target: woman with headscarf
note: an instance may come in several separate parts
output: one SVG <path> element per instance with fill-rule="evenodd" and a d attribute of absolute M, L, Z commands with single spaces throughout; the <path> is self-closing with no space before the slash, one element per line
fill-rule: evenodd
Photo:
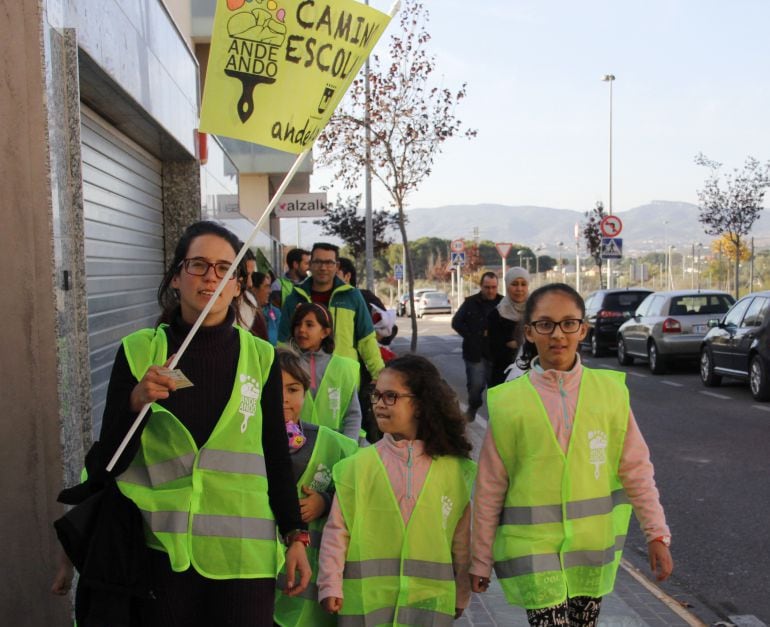
<path fill-rule="evenodd" d="M 514 360 L 523 341 L 523 314 L 529 291 L 530 276 L 527 270 L 521 267 L 513 267 L 505 273 L 505 296 L 494 310 L 488 316 L 488 338 L 490 354 L 492 358 L 492 373 L 489 386 L 497 385 L 505 381 L 507 368 Z"/>

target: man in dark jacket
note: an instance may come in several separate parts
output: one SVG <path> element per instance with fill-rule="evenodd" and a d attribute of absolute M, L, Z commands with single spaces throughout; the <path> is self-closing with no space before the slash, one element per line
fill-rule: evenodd
<path fill-rule="evenodd" d="M 456 312 L 452 320 L 452 328 L 463 338 L 462 352 L 466 370 L 468 397 L 467 417 L 469 421 L 475 420 L 476 411 L 482 406 L 482 393 L 491 377 L 492 365 L 487 339 L 487 319 L 489 314 L 498 304 L 502 298 L 497 292 L 498 282 L 497 276 L 492 272 L 484 272 L 480 282 L 480 292 L 467 298 Z"/>

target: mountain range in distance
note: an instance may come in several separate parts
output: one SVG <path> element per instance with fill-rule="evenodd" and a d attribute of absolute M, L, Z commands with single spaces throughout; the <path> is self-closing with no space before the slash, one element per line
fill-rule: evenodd
<path fill-rule="evenodd" d="M 441 207 L 408 209 L 407 235 L 411 241 L 424 237 L 473 240 L 477 237 L 481 240 L 519 244 L 533 248 L 542 244 L 544 253 L 554 256 L 559 252 L 558 242 L 563 242 L 564 255 L 575 250 L 575 224 L 579 223 L 581 247 L 584 251 L 582 225 L 587 221 L 582 211 L 532 206 L 513 206 L 487 203 L 473 205 L 450 205 Z M 705 246 L 717 238 L 705 234 L 703 227 L 698 220 L 699 208 L 693 203 L 657 200 L 631 209 L 615 213 L 623 222 L 622 234 L 624 255 L 666 250 L 668 245 L 688 251 L 692 245 L 701 243 Z M 755 247 L 759 249 L 770 247 L 770 215 L 760 215 L 750 235 L 755 238 Z M 320 227 L 302 220 L 302 243 L 308 245 L 314 241 L 333 241 L 330 237 L 321 235 Z M 293 233 L 292 225 L 286 224 L 283 228 L 286 233 Z M 400 242 L 400 235 L 394 230 L 393 241 Z"/>

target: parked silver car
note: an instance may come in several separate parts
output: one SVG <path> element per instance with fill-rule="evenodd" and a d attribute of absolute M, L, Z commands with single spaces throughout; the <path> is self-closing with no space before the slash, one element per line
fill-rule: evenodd
<path fill-rule="evenodd" d="M 415 301 L 415 306 L 418 318 L 422 318 L 424 314 L 447 313 L 451 313 L 451 304 L 448 296 L 445 292 L 437 291 L 431 291 L 422 294 L 419 299 Z"/>
<path fill-rule="evenodd" d="M 428 292 L 433 292 L 438 291 L 434 288 L 420 288 L 414 290 L 414 299 L 416 311 L 419 307 L 419 303 L 422 295 Z M 403 315 L 411 318 L 410 304 L 409 299 L 409 295 L 407 292 L 405 295 L 404 310 Z"/>
<path fill-rule="evenodd" d="M 734 302 L 733 296 L 725 292 L 710 290 L 679 290 L 652 293 L 642 301 L 632 318 L 625 322 L 618 331 L 617 348 L 618 361 L 623 365 L 630 365 L 637 357 L 647 359 L 652 374 L 664 374 L 668 362 L 675 359 L 695 359 L 699 358 L 702 341 L 709 329 L 709 319 L 720 318 Z"/>

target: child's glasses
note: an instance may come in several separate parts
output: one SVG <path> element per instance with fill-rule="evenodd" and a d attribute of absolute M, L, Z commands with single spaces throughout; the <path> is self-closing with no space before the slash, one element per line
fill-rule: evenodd
<path fill-rule="evenodd" d="M 557 322 L 549 320 L 540 320 L 531 322 L 530 325 L 534 328 L 537 333 L 548 335 L 552 334 L 557 326 L 566 334 L 572 334 L 578 332 L 583 322 L 582 319 L 567 319 Z"/>
<path fill-rule="evenodd" d="M 414 394 L 402 394 L 392 391 L 379 392 L 379 391 L 375 389 L 370 393 L 370 398 L 372 405 L 376 405 L 381 399 L 386 406 L 393 406 L 399 398 L 406 397 L 414 397 Z"/>

